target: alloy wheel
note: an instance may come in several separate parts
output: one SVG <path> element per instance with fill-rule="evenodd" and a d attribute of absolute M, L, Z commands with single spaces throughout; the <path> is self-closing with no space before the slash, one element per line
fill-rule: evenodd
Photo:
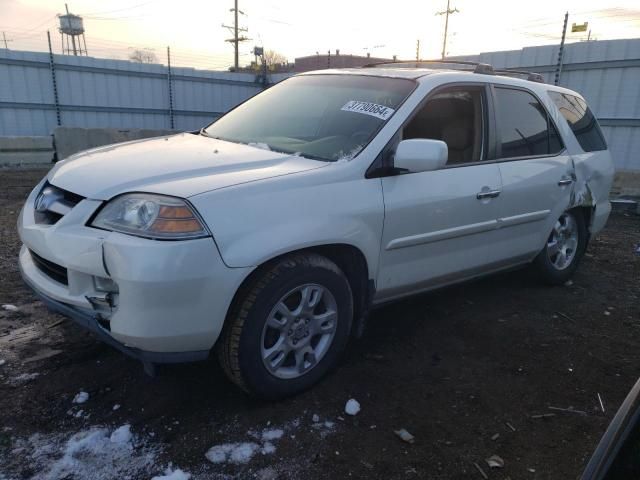
<path fill-rule="evenodd" d="M 572 214 L 568 213 L 564 213 L 557 221 L 548 239 L 546 251 L 551 264 L 558 270 L 563 270 L 570 266 L 577 253 L 578 243 L 578 226 L 576 221 Z"/>
<path fill-rule="evenodd" d="M 326 288 L 318 284 L 306 284 L 297 287 L 288 292 L 275 304 L 268 317 L 263 329 L 261 341 L 261 354 L 264 366 L 274 376 L 283 379 L 293 379 L 305 374 L 317 365 L 329 349 L 334 338 L 338 320 L 338 313 L 336 301 L 332 293 Z"/>

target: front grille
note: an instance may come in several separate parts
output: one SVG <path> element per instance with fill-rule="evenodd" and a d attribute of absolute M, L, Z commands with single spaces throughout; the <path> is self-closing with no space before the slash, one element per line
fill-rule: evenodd
<path fill-rule="evenodd" d="M 56 223 L 65 215 L 73 209 L 84 197 L 68 191 L 59 188 L 46 182 L 36 199 L 34 207 L 35 209 L 35 221 L 39 224 L 43 224 L 52 225 Z"/>
<path fill-rule="evenodd" d="M 55 263 L 45 259 L 34 252 L 29 250 L 35 265 L 40 271 L 55 281 L 64 285 L 68 285 L 68 280 L 67 269 Z"/>

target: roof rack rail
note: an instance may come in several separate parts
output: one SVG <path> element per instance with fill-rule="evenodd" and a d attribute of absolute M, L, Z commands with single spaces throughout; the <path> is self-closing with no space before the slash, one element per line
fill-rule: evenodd
<path fill-rule="evenodd" d="M 490 75 L 496 75 L 507 76 L 515 78 L 523 78 L 529 81 L 540 83 L 546 83 L 542 74 L 528 71 L 513 69 L 494 69 L 492 65 L 484 63 L 458 60 L 444 60 L 402 60 L 382 62 L 378 62 L 364 65 L 360 68 L 370 68 L 388 65 L 390 66 L 398 64 L 405 65 L 416 65 L 416 67 L 420 64 L 432 65 L 433 64 L 453 64 L 464 65 L 474 67 L 473 69 L 465 69 L 465 71 L 471 71 L 475 73 Z"/>
<path fill-rule="evenodd" d="M 416 66 L 419 64 L 425 64 L 429 65 L 434 64 L 454 64 L 474 66 L 473 73 L 488 74 L 490 75 L 494 73 L 493 67 L 491 65 L 483 63 L 467 61 L 449 60 L 398 60 L 396 61 L 378 62 L 365 65 L 360 68 L 371 68 L 384 65 L 407 64 L 415 64 Z"/>
<path fill-rule="evenodd" d="M 542 74 L 528 71 L 512 69 L 496 69 L 495 72 L 496 75 L 507 76 L 516 78 L 525 77 L 526 80 L 539 83 L 545 83 L 545 80 Z"/>

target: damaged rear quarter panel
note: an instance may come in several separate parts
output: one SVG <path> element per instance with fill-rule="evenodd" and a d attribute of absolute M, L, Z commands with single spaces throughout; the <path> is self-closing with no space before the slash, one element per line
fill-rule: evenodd
<path fill-rule="evenodd" d="M 575 180 L 571 197 L 570 208 L 579 206 L 595 208 L 589 227 L 592 234 L 597 233 L 605 224 L 610 210 L 609 195 L 614 175 L 614 166 L 608 150 L 581 153 L 572 156 L 574 164 Z"/>
<path fill-rule="evenodd" d="M 569 125 L 550 97 L 546 95 L 542 98 L 564 141 L 566 148 L 572 159 L 574 180 L 568 209 L 579 207 L 588 207 L 593 209 L 590 225 L 588 225 L 591 234 L 595 234 L 604 227 L 610 211 L 609 194 L 612 186 L 614 174 L 614 165 L 609 150 L 585 152 L 580 145 Z M 556 91 L 562 91 L 575 96 L 576 92 L 556 87 Z"/>

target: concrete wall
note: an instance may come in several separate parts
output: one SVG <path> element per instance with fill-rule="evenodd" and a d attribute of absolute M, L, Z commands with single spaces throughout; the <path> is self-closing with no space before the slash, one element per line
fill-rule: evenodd
<path fill-rule="evenodd" d="M 0 166 L 11 165 L 40 164 L 52 163 L 54 157 L 53 136 L 23 136 L 21 137 L 0 137 Z"/>
<path fill-rule="evenodd" d="M 53 136 L 56 153 L 56 160 L 62 160 L 75 153 L 100 146 L 140 139 L 175 134 L 175 130 L 163 129 L 117 129 L 95 128 L 59 127 L 54 130 Z"/>
<path fill-rule="evenodd" d="M 95 147 L 141 139 L 175 134 L 176 130 L 130 129 L 110 129 L 96 128 L 92 129 L 72 127 L 57 127 L 52 135 L 46 136 L 34 136 L 0 137 L 0 166 L 40 164 L 50 164 L 55 161 L 62 160 L 75 153 Z"/>
<path fill-rule="evenodd" d="M 57 115 L 50 60 L 48 53 L 16 51 L 0 49 L 0 136 L 36 136 L 49 135 L 57 125 L 74 127 L 130 129 L 128 128 L 171 129 L 168 70 L 166 66 L 157 64 L 143 64 L 126 61 L 59 55 L 54 55 L 54 63 L 60 122 Z M 190 68 L 172 68 L 171 86 L 174 128 L 180 131 L 201 128 L 239 103 L 263 90 L 254 74 L 198 70 Z M 271 84 L 285 78 L 287 74 L 274 74 L 269 76 Z"/>

